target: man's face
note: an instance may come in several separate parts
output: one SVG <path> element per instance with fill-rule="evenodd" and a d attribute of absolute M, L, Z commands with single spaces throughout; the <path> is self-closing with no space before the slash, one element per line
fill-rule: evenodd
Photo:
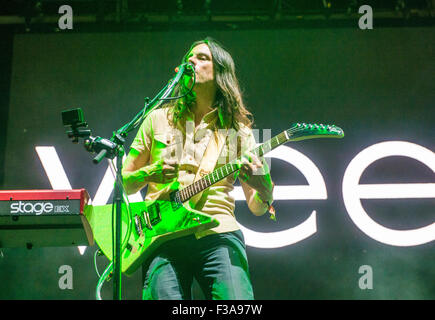
<path fill-rule="evenodd" d="M 214 77 L 214 70 L 213 66 L 212 55 L 208 45 L 204 44 L 199 44 L 192 49 L 188 55 L 187 61 L 193 64 L 195 67 L 196 84 L 214 83 L 215 78 Z"/>

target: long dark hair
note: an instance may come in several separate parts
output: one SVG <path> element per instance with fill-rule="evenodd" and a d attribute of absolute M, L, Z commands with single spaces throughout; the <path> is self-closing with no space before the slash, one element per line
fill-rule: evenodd
<path fill-rule="evenodd" d="M 237 77 L 235 73 L 235 65 L 231 56 L 225 48 L 215 40 L 209 37 L 202 40 L 196 41 L 191 46 L 189 50 L 183 58 L 182 63 L 187 62 L 189 54 L 194 47 L 200 44 L 207 44 L 212 54 L 212 60 L 214 67 L 216 86 L 217 87 L 215 101 L 213 106 L 217 108 L 219 117 L 218 126 L 224 129 L 234 129 L 238 130 L 241 124 L 251 128 L 253 123 L 252 114 L 246 108 L 243 102 L 242 95 Z M 187 111 L 192 107 L 195 102 L 196 97 L 194 91 L 173 103 L 173 107 L 169 110 L 168 115 L 170 122 L 175 126 L 177 122 L 183 119 Z M 174 91 L 174 95 L 182 95 L 186 93 L 188 89 L 181 81 Z"/>

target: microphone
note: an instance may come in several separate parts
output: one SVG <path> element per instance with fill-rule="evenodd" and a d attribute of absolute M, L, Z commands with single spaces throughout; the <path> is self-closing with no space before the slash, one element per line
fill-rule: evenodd
<path fill-rule="evenodd" d="M 178 73 L 180 71 L 180 67 L 184 65 L 184 73 L 190 75 L 192 75 L 193 74 L 195 70 L 195 66 L 191 63 L 189 62 L 184 64 L 183 64 L 175 68 L 175 72 Z"/>

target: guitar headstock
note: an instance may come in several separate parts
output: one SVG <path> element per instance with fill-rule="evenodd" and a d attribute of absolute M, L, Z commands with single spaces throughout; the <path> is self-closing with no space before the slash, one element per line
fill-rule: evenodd
<path fill-rule="evenodd" d="M 342 129 L 334 125 L 317 124 L 305 123 L 295 123 L 292 127 L 285 131 L 287 138 L 292 141 L 316 138 L 344 138 L 344 133 Z"/>

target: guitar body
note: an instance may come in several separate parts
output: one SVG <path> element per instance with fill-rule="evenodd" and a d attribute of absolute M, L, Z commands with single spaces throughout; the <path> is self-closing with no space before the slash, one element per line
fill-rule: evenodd
<path fill-rule="evenodd" d="M 122 205 L 121 252 L 122 262 L 121 269 L 124 274 L 131 275 L 147 260 L 160 245 L 169 240 L 214 227 L 219 225 L 218 221 L 212 217 L 188 207 L 188 204 L 183 205 L 177 202 L 162 200 L 154 200 L 156 201 L 131 203 L 129 210 L 125 204 Z M 112 238 L 115 228 L 115 221 L 112 225 L 112 204 L 100 206 L 88 206 L 90 207 L 85 214 L 91 226 L 94 238 L 99 247 L 106 257 L 111 261 L 113 255 Z"/>

